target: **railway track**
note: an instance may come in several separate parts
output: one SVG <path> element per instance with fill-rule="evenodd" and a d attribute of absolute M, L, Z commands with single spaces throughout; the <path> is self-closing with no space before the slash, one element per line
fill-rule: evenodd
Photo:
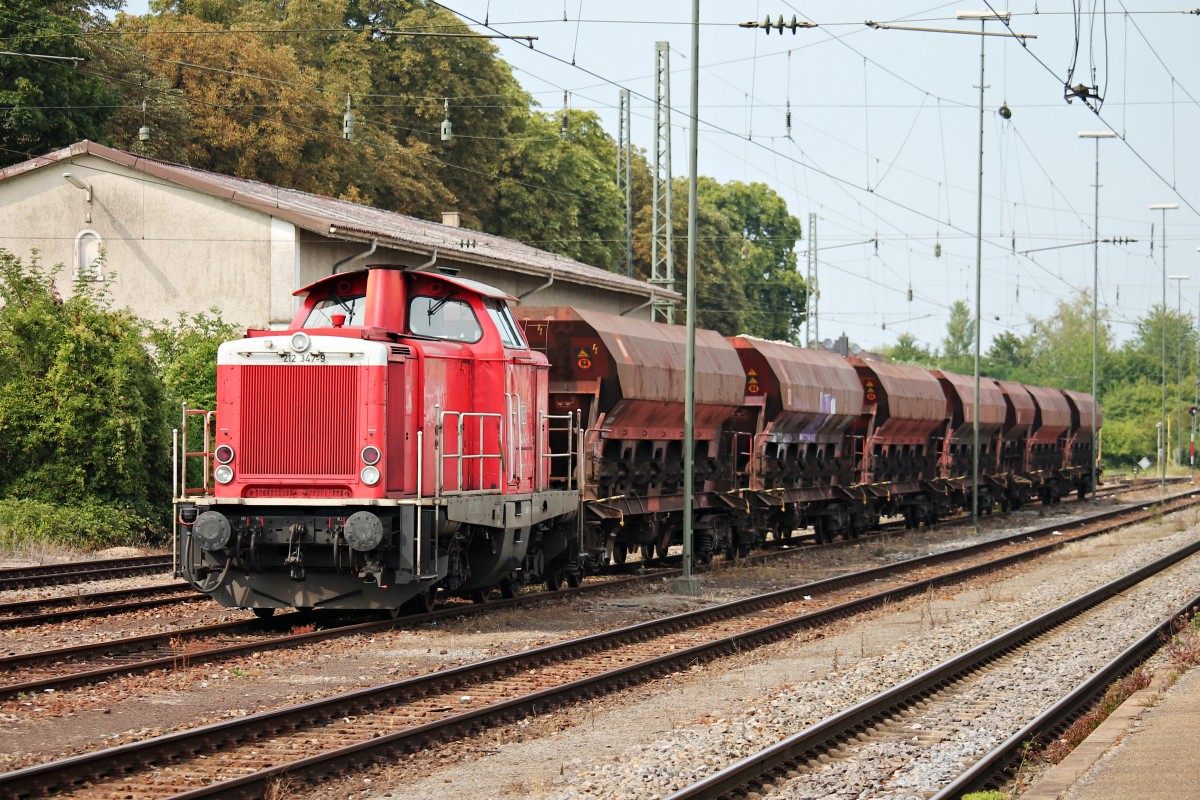
<path fill-rule="evenodd" d="M 680 574 L 678 569 L 647 569 L 640 574 L 593 582 L 574 589 L 534 593 L 481 605 L 450 603 L 430 613 L 409 616 L 400 621 L 382 620 L 346 623 L 345 618 L 321 617 L 321 630 L 311 630 L 313 618 L 296 612 L 267 620 L 247 619 L 134 636 L 114 640 L 0 657 L 0 670 L 20 679 L 0 684 L 0 699 L 47 690 L 57 691 L 124 675 L 205 663 L 257 651 L 305 646 L 321 640 L 388 630 L 399 624 L 413 625 L 543 601 L 571 594 L 590 594 L 626 586 L 654 582 Z M 1157 506 L 1152 510 L 1113 510 L 1069 524 L 1060 523 L 1032 532 L 1024 532 L 802 587 L 810 593 L 859 585 L 968 558 L 986 558 L 1001 549 L 1029 549 L 1063 529 L 1089 536 L 1108 530 L 1115 524 L 1129 524 L 1128 519 L 1140 520 L 1164 511 Z M 759 561 L 796 556 L 803 548 L 773 550 L 753 557 Z M 1186 496 L 1174 501 L 1176 507 L 1186 507 Z M 193 594 L 170 602 L 200 598 Z M 1051 546 L 1066 543 L 1060 539 Z"/>
<path fill-rule="evenodd" d="M 612 691 L 822 625 L 854 613 L 1006 566 L 1056 548 L 1070 539 L 1051 529 L 1014 535 L 1013 540 L 1041 539 L 1045 542 L 949 572 L 936 572 L 930 565 L 1000 548 L 1016 549 L 1016 542 L 988 543 L 824 581 L 421 676 L 0 775 L 0 791 L 16 797 L 53 793 L 81 797 L 187 797 L 260 796 L 282 775 L 298 781 L 346 769 L 388 753 L 412 751 L 516 718 Z M 866 597 L 843 598 L 836 595 L 870 580 L 875 586 L 886 579 L 895 585 Z M 1085 535 L 1095 535 L 1119 524 L 1110 513 L 1106 522 L 1088 524 Z M 1165 513 L 1165 509 L 1138 510 L 1142 518 Z"/>
<path fill-rule="evenodd" d="M 179 581 L 149 587 L 0 603 L 0 628 L 44 624 L 86 617 L 134 612 L 139 610 L 199 600 L 203 596 Z M 0 569 L 0 590 L 77 583 L 161 572 L 170 566 L 170 556 L 151 556 L 107 561 L 88 561 L 30 567 Z M 679 562 L 676 556 L 615 566 L 609 574 L 620 574 L 623 568 L 637 566 L 668 567 Z M 1140 485 L 1116 484 L 1098 489 L 1098 496 L 1104 498 L 1147 488 Z M 784 543 L 790 548 L 808 546 L 803 543 L 812 537 L 801 534 L 769 543 L 773 547 Z M 890 535 L 902 528 L 901 524 L 894 524 L 852 542 L 861 543 L 874 537 Z M 960 517 L 939 522 L 938 526 L 960 522 Z M 1181 483 L 1186 479 L 1170 479 L 1168 483 Z M 846 545 L 847 540 L 840 540 L 832 546 Z"/>
<path fill-rule="evenodd" d="M 172 556 L 145 556 L 115 559 L 86 561 L 24 567 L 0 568 L 0 590 L 9 590 L 76 583 L 160 573 L 168 571 L 172 565 Z"/>
<path fill-rule="evenodd" d="M 974 719 L 1003 704 L 1019 705 L 1005 697 L 1004 687 L 1027 682 L 1028 671 L 1014 668 L 1032 653 L 1054 652 L 1055 638 L 1093 641 L 1094 632 L 1104 627 L 1104 615 L 1130 614 L 1131 601 L 1121 595 L 1200 551 L 1199 541 L 1081 596 L 787 738 L 669 796 L 668 800 L 717 800 L 721 798 L 807 796 L 820 789 L 820 778 L 806 783 L 805 777 L 831 759 L 871 765 L 854 773 L 856 780 L 885 788 L 906 765 L 921 760 L 933 746 L 941 746 L 949 735 L 935 727 L 948 719 Z M 1037 738 L 1056 736 L 1114 681 L 1141 663 L 1165 641 L 1164 635 L 1200 605 L 1198 594 L 1111 659 L 1104 662 L 1075 687 L 973 764 L 934 795 L 934 800 L 951 800 L 971 791 L 1004 783 Z M 871 750 L 887 752 L 892 757 L 873 775 Z M 924 786 L 907 785 L 901 792 L 928 796 Z M 898 742 L 885 751 L 881 742 Z"/>
<path fill-rule="evenodd" d="M 140 588 L 80 594 L 35 600 L 0 603 L 0 628 L 44 624 L 85 617 L 132 612 L 138 610 L 189 601 L 204 600 L 206 596 L 194 590 L 187 584 L 180 581 Z"/>

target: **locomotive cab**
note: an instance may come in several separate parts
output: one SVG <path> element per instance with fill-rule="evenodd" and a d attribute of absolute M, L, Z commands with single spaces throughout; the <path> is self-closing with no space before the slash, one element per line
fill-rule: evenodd
<path fill-rule="evenodd" d="M 550 430 L 573 430 L 574 420 L 547 414 L 545 356 L 530 351 L 507 305 L 514 299 L 490 286 L 451 275 L 380 266 L 321 280 L 296 292 L 306 298 L 286 331 L 256 330 L 219 348 L 217 409 L 207 416 L 203 459 L 213 478 L 200 489 L 177 491 L 180 513 L 179 547 L 184 576 L 226 605 L 264 610 L 280 607 L 394 610 L 409 601 L 428 604 L 437 588 L 478 597 L 495 585 L 508 595 L 532 580 L 560 580 L 577 572 L 571 523 L 578 501 L 572 487 L 547 492 L 552 463 L 571 461 L 570 453 L 549 450 Z"/>

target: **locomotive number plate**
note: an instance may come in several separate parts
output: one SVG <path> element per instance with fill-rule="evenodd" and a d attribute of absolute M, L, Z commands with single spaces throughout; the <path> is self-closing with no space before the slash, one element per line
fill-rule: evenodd
<path fill-rule="evenodd" d="M 279 353 L 281 360 L 285 363 L 325 363 L 326 357 L 324 353 L 310 353 L 301 354 L 289 353 Z"/>

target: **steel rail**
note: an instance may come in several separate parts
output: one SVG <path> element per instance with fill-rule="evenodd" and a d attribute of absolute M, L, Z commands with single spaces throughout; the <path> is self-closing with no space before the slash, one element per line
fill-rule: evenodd
<path fill-rule="evenodd" d="M 861 732 L 937 693 L 1002 656 L 1123 591 L 1200 551 L 1200 540 L 1055 608 L 951 659 L 822 721 L 669 796 L 666 800 L 714 800 L 738 796 L 772 782 L 775 776 Z"/>
<path fill-rule="evenodd" d="M 141 556 L 128 558 L 74 562 L 26 567 L 0 568 L 0 590 L 6 590 L 72 583 L 149 574 L 169 569 L 171 565 L 171 556 Z"/>
<path fill-rule="evenodd" d="M 76 671 L 0 685 L 0 700 L 26 693 L 66 689 L 122 675 L 139 673 L 157 669 L 176 669 L 182 664 L 199 664 L 251 652 L 287 648 L 338 637 L 391 629 L 398 624 L 414 624 L 522 605 L 551 598 L 605 590 L 657 580 L 680 573 L 678 568 L 583 585 L 574 589 L 525 595 L 480 606 L 456 604 L 396 621 L 386 620 L 334 626 L 318 631 L 288 634 L 272 638 L 191 650 L 181 647 L 188 641 L 220 635 L 251 635 L 266 627 L 282 628 L 310 621 L 298 613 L 275 617 L 268 621 L 246 619 L 68 647 L 0 657 L 0 670 L 17 676 L 40 664 L 61 664 L 65 661 L 104 661 L 101 666 L 84 665 Z M 780 591 L 776 596 L 762 595 L 761 603 L 778 603 L 869 582 L 916 569 L 965 558 L 1033 537 L 1047 537 L 1057 529 L 1048 525 L 1039 531 L 1023 532 L 992 540 L 831 578 Z M 1148 513 L 1124 509 L 1108 511 L 1084 520 L 1080 524 L 1132 514 L 1144 516 Z M 767 553 L 758 558 L 776 558 L 796 554 L 797 550 Z M 133 662 L 125 658 L 136 653 L 150 654 Z"/>
<path fill-rule="evenodd" d="M 18 674 L 39 664 L 88 659 L 105 661 L 103 665 L 57 675 L 0 685 L 0 700 L 26 693 L 66 689 L 124 675 L 210 662 L 251 652 L 290 648 L 332 638 L 391 629 L 400 624 L 409 625 L 488 612 L 502 608 L 660 580 L 681 573 L 676 568 L 569 588 L 492 601 L 483 605 L 450 604 L 435 611 L 399 619 L 337 625 L 315 631 L 192 650 L 182 649 L 183 642 L 218 635 L 251 635 L 264 628 L 307 624 L 311 619 L 297 614 L 275 617 L 268 621 L 246 619 L 71 647 L 0 657 L 0 667 L 10 674 Z M 782 603 L 807 594 L 816 594 L 875 581 L 911 570 L 959 560 L 1025 540 L 1048 537 L 1060 531 L 1128 516 L 1145 519 L 1158 513 L 1157 506 L 1149 510 L 1113 509 L 1096 515 L 890 564 L 782 590 L 777 597 L 763 602 Z M 806 548 L 761 553 L 750 558 L 764 560 L 795 555 Z M 135 662 L 121 659 L 138 652 L 152 654 Z M 1049 547 L 1058 547 L 1075 538 L 1054 542 Z M 1172 499 L 1181 503 L 1184 494 Z M 1101 529 L 1087 535 L 1103 533 Z"/>
<path fill-rule="evenodd" d="M 1200 609 L 1200 593 L 1193 598 L 1061 698 L 1055 703 L 979 760 L 931 798 L 931 800 L 951 800 L 967 793 L 995 785 L 1005 779 L 1012 766 L 1020 761 L 1030 743 L 1049 741 L 1063 731 L 1095 704 L 1113 682 L 1131 671 L 1160 649 L 1181 622 L 1185 622 Z"/>
<path fill-rule="evenodd" d="M 843 576 L 572 640 L 318 700 L 19 770 L 0 776 L 0 791 L 17 797 L 58 790 L 116 773 L 128 772 L 148 764 L 161 764 L 288 731 L 408 702 L 444 691 L 460 692 L 472 683 L 522 672 L 765 608 L 847 582 Z M 239 779 L 199 789 L 181 796 L 238 796 L 259 791 L 280 774 L 312 774 L 343 769 L 345 764 L 371 760 L 379 749 L 411 750 L 508 719 L 544 710 L 551 705 L 596 696 L 673 671 L 773 641 L 900 598 L 918 595 L 935 586 L 950 584 L 1056 549 L 1072 539 L 1056 537 L 1056 541 L 1005 557 L 779 621 L 759 628 L 669 653 L 602 674 L 373 739 Z M 857 575 L 870 581 L 899 567 L 898 563 Z M 1007 538 L 1029 538 L 1029 531 Z M 929 563 L 925 558 L 900 564 Z"/>
<path fill-rule="evenodd" d="M 42 624 L 84 617 L 120 613 L 205 598 L 203 594 L 196 592 L 184 581 L 139 588 L 80 594 L 33 600 L 0 603 L 0 628 Z"/>

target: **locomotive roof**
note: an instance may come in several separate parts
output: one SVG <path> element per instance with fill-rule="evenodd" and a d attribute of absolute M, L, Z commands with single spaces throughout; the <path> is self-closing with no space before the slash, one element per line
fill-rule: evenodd
<path fill-rule="evenodd" d="M 467 291 L 489 298 L 496 298 L 514 302 L 519 302 L 515 297 L 492 286 L 473 280 L 436 272 L 408 270 L 414 274 L 426 275 L 448 285 L 456 286 Z M 324 277 L 297 290 L 293 294 L 297 296 L 303 296 L 326 284 L 340 279 L 344 279 L 348 276 L 367 272 L 374 268 L 399 269 L 393 266 L 370 267 L 345 273 L 337 273 Z"/>

